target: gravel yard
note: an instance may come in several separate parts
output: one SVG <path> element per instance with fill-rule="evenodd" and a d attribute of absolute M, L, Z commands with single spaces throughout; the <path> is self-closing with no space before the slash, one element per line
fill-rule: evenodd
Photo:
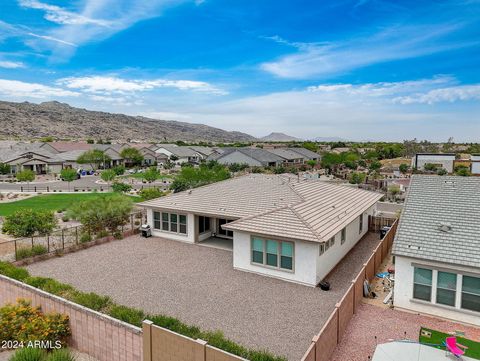
<path fill-rule="evenodd" d="M 189 324 L 194 324 L 206 329 L 223 331 L 226 336 L 246 346 L 258 349 L 267 349 L 278 355 L 287 356 L 289 360 L 300 360 L 310 343 L 313 336 L 317 334 L 350 283 L 379 241 L 377 234 L 368 234 L 342 262 L 329 278 L 333 286 L 330 292 L 236 270 L 232 266 L 232 252 L 157 238 L 145 239 L 137 236 L 97 246 L 61 257 L 34 264 L 27 267 L 32 274 L 52 277 L 63 282 L 69 283 L 82 290 L 111 296 L 118 303 L 140 308 L 151 313 L 160 313 L 176 317 Z"/>

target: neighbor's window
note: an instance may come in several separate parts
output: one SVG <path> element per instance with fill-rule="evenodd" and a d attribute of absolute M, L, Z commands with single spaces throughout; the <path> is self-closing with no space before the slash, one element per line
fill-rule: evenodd
<path fill-rule="evenodd" d="M 294 246 L 293 242 L 280 241 L 276 240 L 265 240 L 254 236 L 251 243 L 252 253 L 252 262 L 276 268 L 289 270 L 293 269 L 293 251 Z"/>
<path fill-rule="evenodd" d="M 160 212 L 153 211 L 153 223 L 154 229 L 161 229 L 160 214 Z"/>
<path fill-rule="evenodd" d="M 199 233 L 204 233 L 208 231 L 210 231 L 210 217 L 200 216 L 198 217 L 199 223 Z"/>
<path fill-rule="evenodd" d="M 442 304 L 451 306 L 455 306 L 456 293 L 457 281 L 457 275 L 453 273 L 438 271 L 437 284 L 437 292 L 436 301 L 438 304 Z"/>
<path fill-rule="evenodd" d="M 480 312 L 480 278 L 476 277 L 468 276 L 464 275 L 462 283 L 462 291 L 461 308 L 474 311 Z"/>
<path fill-rule="evenodd" d="M 363 229 L 363 212 L 359 217 L 359 233 L 362 233 Z"/>
<path fill-rule="evenodd" d="M 164 231 L 172 232 L 176 233 L 187 234 L 187 219 L 186 215 L 177 214 L 173 213 L 162 212 L 160 220 L 160 212 L 154 212 L 154 228 L 163 230 Z"/>
<path fill-rule="evenodd" d="M 341 244 L 344 244 L 346 240 L 346 228 L 343 228 L 341 232 Z"/>
<path fill-rule="evenodd" d="M 414 279 L 413 294 L 413 298 L 427 301 L 431 301 L 432 281 L 432 270 L 421 268 L 414 267 Z"/>

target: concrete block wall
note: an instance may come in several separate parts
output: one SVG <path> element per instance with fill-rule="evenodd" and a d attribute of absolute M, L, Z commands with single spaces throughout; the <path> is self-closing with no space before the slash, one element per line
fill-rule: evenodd
<path fill-rule="evenodd" d="M 96 358 L 101 361 L 142 361 L 143 357 L 142 338 L 142 333 L 141 329 L 79 305 L 4 276 L 0 275 L 0 306 L 9 303 L 15 303 L 18 298 L 23 298 L 31 301 L 33 306 L 40 306 L 43 312 L 48 313 L 54 312 L 69 315 L 71 332 L 70 345 L 78 350 Z"/>

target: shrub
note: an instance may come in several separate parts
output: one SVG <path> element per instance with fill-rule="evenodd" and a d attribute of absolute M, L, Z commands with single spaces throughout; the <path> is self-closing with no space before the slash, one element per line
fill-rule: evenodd
<path fill-rule="evenodd" d="M 121 193 L 125 193 L 129 192 L 132 188 L 132 186 L 128 184 L 121 182 L 114 182 L 112 185 L 112 189 L 114 192 Z"/>
<path fill-rule="evenodd" d="M 65 215 L 62 217 L 62 221 L 64 222 L 68 222 L 70 219 L 71 218 L 67 215 Z"/>
<path fill-rule="evenodd" d="M 94 293 L 86 293 L 77 291 L 73 295 L 71 299 L 72 301 L 94 310 L 97 311 L 102 311 L 112 304 L 110 297 L 106 296 L 101 296 Z"/>
<path fill-rule="evenodd" d="M 113 235 L 115 239 L 121 239 L 123 238 L 123 234 L 119 231 L 115 231 Z"/>
<path fill-rule="evenodd" d="M 84 233 L 82 234 L 81 235 L 79 240 L 81 244 L 82 243 L 90 242 L 92 239 L 91 235 L 88 233 Z"/>
<path fill-rule="evenodd" d="M 68 349 L 64 348 L 60 349 L 55 349 L 52 353 L 48 354 L 45 360 L 46 361 L 74 361 L 76 360 L 75 356 L 71 354 L 71 353 Z"/>
<path fill-rule="evenodd" d="M 23 299 L 19 299 L 15 305 L 11 304 L 7 304 L 0 309 L 0 339 L 8 341 L 28 342 L 33 340 L 38 341 L 45 341 L 49 342 L 53 345 L 58 341 L 64 345 L 68 336 L 70 335 L 69 320 L 68 316 L 56 313 L 46 314 L 42 313 L 40 307 L 32 307 L 30 301 Z"/>
<path fill-rule="evenodd" d="M 107 231 L 106 230 L 102 230 L 100 231 L 96 234 L 96 238 L 98 239 L 106 237 L 109 235 Z"/>
<path fill-rule="evenodd" d="M 31 170 L 27 170 L 29 169 L 21 171 L 15 174 L 18 181 L 23 182 L 30 182 L 34 181 L 36 176 L 34 172 Z"/>
<path fill-rule="evenodd" d="M 108 312 L 110 316 L 136 326 L 141 327 L 142 322 L 145 318 L 145 315 L 143 311 L 139 309 L 136 309 L 120 305 L 113 305 Z"/>
<path fill-rule="evenodd" d="M 54 228 L 58 224 L 53 212 L 44 210 L 22 209 L 14 212 L 13 214 L 6 216 L 3 225 L 3 232 L 18 237 L 29 237 L 38 234 L 49 234 Z"/>
<path fill-rule="evenodd" d="M 35 255 L 40 255 L 48 253 L 48 248 L 43 245 L 37 244 L 39 245 L 34 245 L 31 250 L 32 250 L 32 255 L 37 256 Z"/>
<path fill-rule="evenodd" d="M 111 169 L 115 172 L 115 174 L 118 176 L 123 175 L 125 172 L 125 167 L 121 165 L 117 166 L 116 166 Z"/>
<path fill-rule="evenodd" d="M 29 277 L 28 271 L 22 268 L 18 268 L 7 262 L 4 262 L 0 261 L 0 274 L 1 274 L 16 280 L 22 281 Z"/>
<path fill-rule="evenodd" d="M 18 348 L 12 357 L 10 357 L 9 361 L 44 361 L 46 356 L 46 352 L 44 349 L 34 348 Z"/>
<path fill-rule="evenodd" d="M 21 248 L 17 249 L 16 254 L 15 253 L 16 258 L 14 259 L 19 260 L 25 259 L 31 257 L 32 257 L 33 253 L 32 254 L 32 249 L 29 247 L 23 247 L 25 248 Z"/>
<path fill-rule="evenodd" d="M 147 200 L 153 199 L 161 197 L 165 195 L 166 194 L 157 188 L 143 188 L 139 193 L 140 197 L 142 197 L 142 199 Z"/>

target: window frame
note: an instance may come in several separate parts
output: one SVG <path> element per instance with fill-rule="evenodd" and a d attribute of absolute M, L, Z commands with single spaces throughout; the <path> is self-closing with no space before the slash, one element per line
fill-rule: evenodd
<path fill-rule="evenodd" d="M 443 305 L 445 306 L 456 307 L 457 286 L 458 278 L 458 274 L 451 272 L 437 270 L 436 291 L 435 304 Z M 439 275 L 440 273 L 451 274 L 455 275 L 455 287 L 454 289 L 442 287 L 440 287 L 439 282 L 440 278 Z M 453 292 L 453 298 L 454 302 L 453 305 L 445 303 L 439 302 L 439 290 L 451 292 Z M 433 272 L 432 274 L 432 279 L 433 277 Z"/>
<path fill-rule="evenodd" d="M 415 300 L 431 303 L 434 303 L 432 302 L 433 294 L 433 286 L 434 288 L 433 279 L 433 270 L 428 268 L 414 266 L 413 272 L 412 293 L 412 298 Z M 430 285 L 417 282 L 415 282 L 415 270 L 417 269 L 426 270 L 431 272 Z M 415 286 L 418 285 L 425 287 L 430 287 L 430 296 L 429 300 L 424 299 L 415 297 Z"/>
<path fill-rule="evenodd" d="M 183 236 L 188 236 L 188 218 L 187 214 L 173 212 L 163 211 L 164 210 L 157 211 L 153 210 L 153 229 L 166 233 L 177 234 Z M 155 219 L 155 213 L 160 214 L 160 218 L 159 220 L 161 228 L 156 228 L 156 224 L 155 224 L 158 220 Z M 172 231 L 172 225 L 175 225 L 177 231 Z M 183 225 L 185 228 L 185 233 L 180 231 Z M 183 216 L 186 222 L 182 224 L 181 219 Z M 176 222 L 171 220 L 176 218 Z M 163 226 L 168 225 L 167 228 Z"/>
<path fill-rule="evenodd" d="M 259 236 L 251 235 L 250 240 L 250 264 L 254 266 L 263 267 L 279 271 L 293 273 L 295 272 L 295 241 L 289 241 L 276 238 L 268 238 L 263 236 Z M 276 261 L 277 266 L 267 265 L 267 241 L 271 240 L 277 243 L 277 263 Z M 282 243 L 287 243 L 291 245 L 292 254 L 291 259 L 292 269 L 282 267 L 282 257 L 290 257 L 288 256 L 282 256 Z M 262 263 L 256 262 L 253 261 L 253 245 L 254 239 L 258 239 L 262 241 L 263 251 Z"/>
<path fill-rule="evenodd" d="M 359 233 L 360 235 L 363 231 L 363 230 L 364 215 L 363 213 L 359 215 Z"/>
<path fill-rule="evenodd" d="M 345 226 L 341 231 L 341 245 L 342 245 L 346 242 L 347 234 L 347 230 Z"/>
<path fill-rule="evenodd" d="M 198 217 L 198 221 L 199 229 L 198 227 L 199 234 L 203 234 L 206 233 L 211 232 L 211 217 L 199 215 Z M 208 223 L 208 228 L 206 227 L 207 225 Z M 203 231 L 202 229 L 203 227 Z"/>
<path fill-rule="evenodd" d="M 480 291 L 479 289 L 479 293 L 465 292 L 464 289 L 464 281 L 465 277 L 475 278 L 480 280 L 480 276 L 478 277 L 471 275 L 462 275 L 462 280 L 460 290 L 460 302 L 459 309 L 462 310 L 469 312 L 480 313 L 480 309 L 478 310 L 471 310 L 473 309 L 463 307 L 464 300 L 463 299 L 463 294 L 472 295 L 479 298 L 480 301 Z"/>

